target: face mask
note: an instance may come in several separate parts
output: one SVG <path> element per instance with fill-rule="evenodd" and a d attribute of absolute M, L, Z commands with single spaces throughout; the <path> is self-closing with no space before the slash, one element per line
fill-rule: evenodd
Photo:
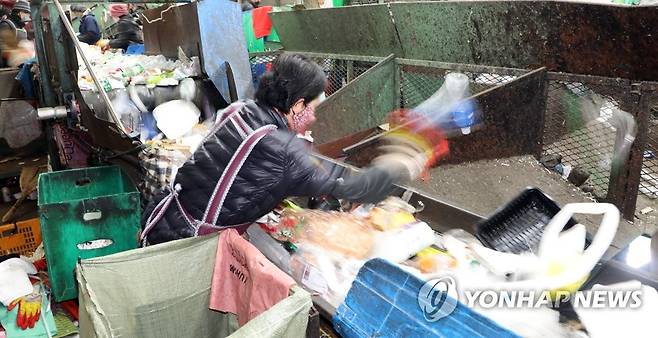
<path fill-rule="evenodd" d="M 314 111 L 308 104 L 300 113 L 296 114 L 293 113 L 291 130 L 299 134 L 304 134 L 308 129 L 312 123 L 316 120 L 315 116 Z"/>

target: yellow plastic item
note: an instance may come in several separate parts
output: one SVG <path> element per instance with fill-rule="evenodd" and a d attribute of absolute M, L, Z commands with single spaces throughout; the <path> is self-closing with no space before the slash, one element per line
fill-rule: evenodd
<path fill-rule="evenodd" d="M 416 256 L 420 258 L 431 257 L 443 253 L 443 252 L 435 248 L 431 247 L 428 247 L 418 252 Z"/>
<path fill-rule="evenodd" d="M 573 283 L 564 286 L 557 289 L 549 290 L 549 295 L 551 300 L 557 300 L 558 295 L 567 293 L 569 294 L 573 294 L 580 289 L 581 286 L 586 282 L 589 277 L 589 274 L 586 274 L 580 279 Z M 547 270 L 547 276 L 557 276 L 563 273 L 567 268 L 568 262 L 563 262 L 555 261 L 548 265 Z"/>
<path fill-rule="evenodd" d="M 380 208 L 373 208 L 370 217 L 371 222 L 376 229 L 383 231 L 391 230 L 396 229 L 404 225 L 412 223 L 416 221 L 415 217 L 411 213 L 399 211 L 395 212 L 388 211 L 384 209 Z"/>
<path fill-rule="evenodd" d="M 41 243 L 41 236 L 39 218 L 35 218 L 24 221 L 20 221 L 15 223 L 7 224 L 0 226 L 0 255 L 15 254 L 30 256 Z"/>

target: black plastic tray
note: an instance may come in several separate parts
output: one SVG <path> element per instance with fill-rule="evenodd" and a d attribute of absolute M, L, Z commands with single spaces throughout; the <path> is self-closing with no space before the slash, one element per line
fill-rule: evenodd
<path fill-rule="evenodd" d="M 525 189 L 521 194 L 496 212 L 487 219 L 477 224 L 475 230 L 476 236 L 485 246 L 502 252 L 519 253 L 531 251 L 535 252 L 541 239 L 545 227 L 561 209 L 557 203 L 537 188 L 530 187 Z M 577 223 L 572 217 L 563 229 L 569 229 Z"/>

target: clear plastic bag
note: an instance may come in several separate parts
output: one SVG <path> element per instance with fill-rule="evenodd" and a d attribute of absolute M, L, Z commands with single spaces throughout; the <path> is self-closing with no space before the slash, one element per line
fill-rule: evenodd
<path fill-rule="evenodd" d="M 335 307 L 338 307 L 344 300 L 360 268 L 365 264 L 366 260 L 358 259 L 327 250 L 317 245 L 309 243 L 299 245 L 295 254 L 291 257 L 290 266 L 292 277 L 306 288 L 318 294 L 325 300 Z"/>
<path fill-rule="evenodd" d="M 282 214 L 280 222 L 271 229 L 272 235 L 279 240 L 296 243 L 313 244 L 334 252 L 350 257 L 361 259 L 366 258 L 374 243 L 374 229 L 367 224 L 363 219 L 349 213 L 331 212 L 318 211 L 314 210 L 294 211 L 287 208 Z"/>

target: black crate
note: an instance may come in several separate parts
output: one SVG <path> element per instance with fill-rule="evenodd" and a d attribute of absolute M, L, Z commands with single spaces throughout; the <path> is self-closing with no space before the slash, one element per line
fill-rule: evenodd
<path fill-rule="evenodd" d="M 525 189 L 521 194 L 503 207 L 495 212 L 492 216 L 476 225 L 476 237 L 487 247 L 499 251 L 517 254 L 530 251 L 536 252 L 545 227 L 561 209 L 557 203 L 537 188 L 530 187 Z M 571 218 L 564 229 L 574 226 L 578 222 Z"/>

